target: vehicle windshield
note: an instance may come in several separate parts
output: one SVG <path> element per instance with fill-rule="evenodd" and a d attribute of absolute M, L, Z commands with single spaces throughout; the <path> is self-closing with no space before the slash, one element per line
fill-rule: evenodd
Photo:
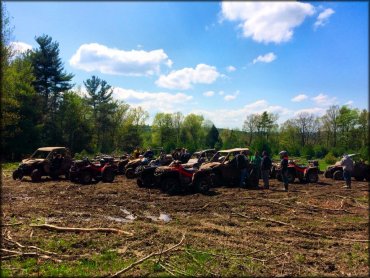
<path fill-rule="evenodd" d="M 211 162 L 222 162 L 223 162 L 223 161 L 228 154 L 227 152 L 218 152 L 212 157 Z M 220 158 L 222 158 L 221 161 L 220 160 Z"/>
<path fill-rule="evenodd" d="M 31 157 L 31 158 L 38 159 L 46 159 L 50 153 L 50 151 L 44 151 L 36 150 Z"/>
<path fill-rule="evenodd" d="M 191 157 L 190 159 L 198 159 L 200 157 L 200 153 L 194 153 Z"/>

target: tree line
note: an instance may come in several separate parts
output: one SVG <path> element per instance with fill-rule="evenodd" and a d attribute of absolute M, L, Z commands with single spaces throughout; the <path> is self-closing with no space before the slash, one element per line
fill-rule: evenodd
<path fill-rule="evenodd" d="M 253 114 L 246 116 L 242 129 L 219 129 L 210 121 L 205 119 L 202 115 L 160 112 L 155 115 L 151 125 L 147 125 L 149 114 L 140 107 L 132 107 L 126 103 L 112 98 L 113 88 L 104 80 L 94 75 L 83 82 L 84 88 L 76 88 L 72 82 L 74 75 L 66 72 L 59 54 L 59 44 L 47 35 L 35 37 L 37 48 L 22 54 L 16 54 L 10 45 L 10 32 L 7 17 L 2 14 L 3 26 L 1 42 L 2 70 L 2 152 L 4 160 L 17 160 L 30 153 L 40 146 L 68 146 L 74 153 L 84 151 L 88 153 L 115 153 L 130 152 L 137 147 L 162 147 L 168 152 L 178 147 L 185 147 L 191 152 L 201 149 L 210 148 L 222 149 L 245 146 L 249 146 L 254 150 L 266 150 L 274 154 L 285 148 L 291 155 L 308 157 L 324 157 L 330 152 L 336 156 L 346 152 L 361 152 L 365 158 L 368 152 L 368 111 L 355 109 L 345 106 L 331 106 L 321 118 L 309 113 L 301 113 L 279 125 L 277 115 L 266 111 L 260 114 Z"/>

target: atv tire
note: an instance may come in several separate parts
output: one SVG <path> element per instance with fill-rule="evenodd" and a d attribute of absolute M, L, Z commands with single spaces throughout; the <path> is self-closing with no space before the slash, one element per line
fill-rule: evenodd
<path fill-rule="evenodd" d="M 129 168 L 125 171 L 125 175 L 127 179 L 134 179 L 135 177 L 135 172 L 133 168 Z"/>
<path fill-rule="evenodd" d="M 90 184 L 92 180 L 92 176 L 90 172 L 88 171 L 81 171 L 78 176 L 78 181 L 82 184 Z"/>
<path fill-rule="evenodd" d="M 41 171 L 38 169 L 34 169 L 31 174 L 31 178 L 32 182 L 40 182 L 41 180 Z"/>
<path fill-rule="evenodd" d="M 356 176 L 354 177 L 356 181 L 363 181 L 364 179 L 364 177 L 360 175 L 361 176 Z"/>
<path fill-rule="evenodd" d="M 18 169 L 14 171 L 12 175 L 13 180 L 19 179 L 20 181 L 23 177 L 23 175 L 21 170 Z"/>
<path fill-rule="evenodd" d="M 210 188 L 209 181 L 207 178 L 208 177 L 200 177 L 196 183 L 195 182 L 194 188 L 195 186 L 195 191 L 203 194 L 208 192 Z"/>
<path fill-rule="evenodd" d="M 170 178 L 165 178 L 161 183 L 161 190 L 166 193 L 170 195 L 174 195 L 178 193 L 180 189 L 180 182 L 177 180 L 179 179 L 168 177 Z"/>
<path fill-rule="evenodd" d="M 317 171 L 311 171 L 307 173 L 307 182 L 312 183 L 317 183 L 319 179 Z"/>
<path fill-rule="evenodd" d="M 112 182 L 114 181 L 115 177 L 115 176 L 114 172 L 112 168 L 106 168 L 103 170 L 102 177 L 103 182 L 113 183 Z"/>
<path fill-rule="evenodd" d="M 343 180 L 343 172 L 338 170 L 334 172 L 333 177 L 334 180 Z"/>
<path fill-rule="evenodd" d="M 331 171 L 326 170 L 324 173 L 324 177 L 327 178 L 333 178 L 333 173 L 332 175 Z"/>

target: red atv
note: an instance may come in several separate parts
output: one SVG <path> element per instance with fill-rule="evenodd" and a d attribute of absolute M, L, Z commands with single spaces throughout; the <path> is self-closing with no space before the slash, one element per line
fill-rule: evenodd
<path fill-rule="evenodd" d="M 74 182 L 78 181 L 83 184 L 88 184 L 92 182 L 93 178 L 96 182 L 101 180 L 104 182 L 113 182 L 115 178 L 115 170 L 113 166 L 108 161 L 102 160 L 99 162 L 91 162 L 88 158 L 84 158 L 86 159 L 74 161 L 70 169 L 70 180 Z"/>
<path fill-rule="evenodd" d="M 184 168 L 180 163 L 180 161 L 176 161 L 167 166 L 161 166 L 155 169 L 154 174 L 154 184 L 159 186 L 163 192 L 173 195 L 178 193 L 182 191 L 190 190 L 194 192 L 206 193 L 209 189 L 212 179 L 211 171 L 207 169 L 205 170 L 200 170 L 192 168 Z"/>
<path fill-rule="evenodd" d="M 310 183 L 317 183 L 319 178 L 318 176 L 319 172 L 319 169 L 317 164 L 316 163 L 312 163 L 310 162 L 308 166 L 302 165 L 297 164 L 294 160 L 289 160 L 287 176 L 289 183 L 293 183 L 297 177 L 301 183 L 307 182 Z M 272 177 L 274 174 L 277 178 L 277 179 L 281 181 L 281 179 L 282 181 L 280 164 L 274 164 L 272 168 Z"/>

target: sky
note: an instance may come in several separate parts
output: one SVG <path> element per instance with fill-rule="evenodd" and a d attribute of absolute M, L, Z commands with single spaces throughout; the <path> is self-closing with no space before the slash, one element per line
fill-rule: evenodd
<path fill-rule="evenodd" d="M 241 128 L 247 115 L 265 111 L 277 114 L 281 123 L 301 113 L 312 113 L 317 116 L 322 116 L 330 105 L 347 105 L 353 108 L 368 109 L 368 40 L 368 2 L 157 2 L 4 2 L 14 27 L 12 46 L 20 51 L 38 47 L 34 37 L 46 34 L 59 43 L 60 55 L 66 71 L 74 74 L 73 83 L 83 89 L 83 81 L 95 75 L 108 82 L 114 89 L 114 98 L 124 101 L 134 107 L 140 106 L 150 113 L 149 125 L 157 112 L 173 113 L 179 111 L 186 115 L 190 113 L 200 114 L 220 128 Z"/>

